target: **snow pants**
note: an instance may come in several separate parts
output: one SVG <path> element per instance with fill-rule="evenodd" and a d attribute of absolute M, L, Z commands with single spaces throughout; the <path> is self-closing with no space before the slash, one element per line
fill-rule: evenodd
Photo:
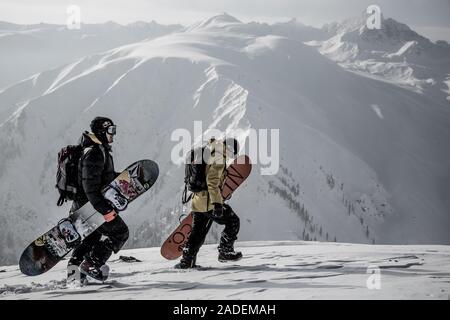
<path fill-rule="evenodd" d="M 225 227 L 221 234 L 219 246 L 219 251 L 223 250 L 226 251 L 232 251 L 238 233 L 240 228 L 240 220 L 239 218 L 229 205 L 224 204 L 224 212 L 223 216 L 219 217 L 213 215 L 213 211 L 203 212 L 193 212 L 193 219 L 192 230 L 190 234 L 184 250 L 184 255 L 194 258 L 203 244 L 213 221 L 221 225 L 225 225 Z"/>
<path fill-rule="evenodd" d="M 106 263 L 106 262 L 112 254 L 112 252 L 116 253 L 123 247 L 129 236 L 129 231 L 127 226 L 120 216 L 116 216 L 114 220 L 104 223 L 96 230 L 84 239 L 80 245 L 74 249 L 71 259 L 69 260 L 69 264 L 78 265 L 86 258 L 90 259 L 94 263 L 100 266 Z M 102 240 L 102 236 L 106 237 Z"/>

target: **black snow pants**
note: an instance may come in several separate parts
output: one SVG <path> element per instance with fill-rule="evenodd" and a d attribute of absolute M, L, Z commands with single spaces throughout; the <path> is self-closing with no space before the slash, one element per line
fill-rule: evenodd
<path fill-rule="evenodd" d="M 120 216 L 116 216 L 112 221 L 103 223 L 100 227 L 84 239 L 80 245 L 74 249 L 71 259 L 69 260 L 69 264 L 75 265 L 79 265 L 85 258 L 89 259 L 94 263 L 100 266 L 106 263 L 106 262 L 112 254 L 112 252 L 116 253 L 123 247 L 129 236 L 129 231 L 127 226 Z M 101 236 L 105 236 L 104 240 Z"/>
<path fill-rule="evenodd" d="M 232 251 L 238 233 L 240 228 L 240 220 L 239 218 L 229 205 L 224 204 L 224 213 L 222 217 L 217 217 L 213 215 L 213 211 L 205 212 L 193 212 L 193 221 L 192 230 L 190 234 L 184 250 L 184 255 L 192 257 L 196 257 L 197 254 L 204 241 L 213 221 L 221 225 L 225 225 L 223 232 L 222 230 L 219 246 L 219 251 Z"/>

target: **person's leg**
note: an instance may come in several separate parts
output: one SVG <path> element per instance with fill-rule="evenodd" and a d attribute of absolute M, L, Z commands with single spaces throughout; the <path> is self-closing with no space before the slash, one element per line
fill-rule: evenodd
<path fill-rule="evenodd" d="M 109 272 L 109 267 L 105 264 L 113 252 L 117 253 L 125 243 L 129 235 L 129 231 L 127 226 L 120 216 L 116 216 L 112 221 L 105 223 L 96 230 L 101 234 L 107 238 L 98 241 L 92 246 L 92 250 L 87 254 L 80 266 L 80 272 L 93 278 L 102 281 L 107 279 Z"/>
<path fill-rule="evenodd" d="M 95 243 L 97 243 L 100 241 L 102 234 L 97 230 L 95 230 L 82 241 L 80 245 L 76 247 L 73 251 L 72 256 L 69 260 L 68 263 L 69 267 L 71 265 L 79 266 L 84 259 L 86 254 L 90 253 Z"/>
<path fill-rule="evenodd" d="M 239 232 L 240 228 L 240 219 L 232 209 L 229 205 L 224 205 L 225 227 L 221 235 L 220 243 L 218 248 L 231 248 L 231 251 L 233 251 L 234 242 L 237 240 L 237 236 Z"/>
<path fill-rule="evenodd" d="M 74 249 L 71 257 L 68 262 L 67 269 L 67 284 L 71 283 L 77 280 L 82 282 L 86 276 L 82 273 L 79 272 L 79 267 L 84 260 L 86 256 L 88 256 L 91 251 L 94 244 L 98 242 L 102 237 L 101 233 L 96 230 L 85 238 L 81 243 L 81 244 Z"/>
<path fill-rule="evenodd" d="M 114 220 L 105 223 L 98 228 L 98 232 L 107 237 L 106 238 L 95 243 L 90 254 L 91 261 L 98 266 L 104 265 L 111 255 L 120 251 L 120 250 L 126 242 L 129 236 L 129 230 L 127 226 L 123 220 L 120 216 L 116 216 Z"/>
<path fill-rule="evenodd" d="M 240 220 L 239 218 L 229 205 L 224 204 L 224 213 L 222 217 L 216 217 L 212 216 L 211 218 L 217 223 L 225 226 L 224 230 L 222 231 L 218 249 L 219 251 L 219 261 L 234 261 L 238 260 L 242 258 L 242 252 L 234 252 L 234 242 L 236 241 L 238 233 L 240 229 Z"/>
<path fill-rule="evenodd" d="M 176 267 L 179 268 L 190 268 L 195 266 L 195 262 L 197 254 L 200 248 L 203 244 L 212 222 L 205 213 L 198 212 L 194 212 L 193 215 L 192 229 L 187 242 L 183 250 L 183 256 L 180 262 Z"/>

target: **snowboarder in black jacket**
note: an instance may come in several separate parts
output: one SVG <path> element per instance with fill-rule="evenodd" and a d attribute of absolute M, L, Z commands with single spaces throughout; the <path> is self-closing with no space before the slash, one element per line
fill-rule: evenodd
<path fill-rule="evenodd" d="M 123 246 L 129 237 L 128 227 L 116 212 L 112 205 L 102 195 L 101 190 L 119 175 L 115 171 L 110 145 L 116 132 L 116 127 L 111 119 L 103 117 L 96 117 L 90 124 L 92 133 L 84 132 L 80 140 L 84 151 L 78 165 L 78 183 L 81 188 L 77 193 L 70 212 L 74 212 L 89 201 L 95 209 L 103 215 L 106 222 L 82 241 L 80 245 L 75 248 L 68 264 L 68 282 L 76 278 L 76 266 L 84 277 L 88 275 L 99 280 L 106 280 L 109 270 L 105 264 L 113 252 L 117 253 Z"/>

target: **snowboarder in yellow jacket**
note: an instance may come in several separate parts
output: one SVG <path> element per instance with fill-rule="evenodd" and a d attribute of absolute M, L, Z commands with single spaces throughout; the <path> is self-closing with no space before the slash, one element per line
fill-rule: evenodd
<path fill-rule="evenodd" d="M 206 236 L 213 222 L 220 224 L 225 226 L 220 238 L 218 259 L 222 262 L 235 261 L 242 259 L 242 253 L 234 251 L 234 243 L 237 238 L 240 226 L 240 222 L 239 218 L 229 205 L 224 204 L 221 192 L 222 185 L 226 176 L 226 164 L 227 160 L 235 158 L 238 152 L 239 146 L 237 140 L 233 138 L 229 138 L 224 140 L 219 140 L 211 139 L 205 149 L 210 156 L 206 162 L 205 170 L 206 190 L 193 193 L 192 202 L 193 221 L 192 228 L 189 238 L 183 251 L 183 255 L 180 262 L 174 267 L 182 269 L 192 268 L 195 267 L 196 256 L 200 248 L 203 244 Z"/>

